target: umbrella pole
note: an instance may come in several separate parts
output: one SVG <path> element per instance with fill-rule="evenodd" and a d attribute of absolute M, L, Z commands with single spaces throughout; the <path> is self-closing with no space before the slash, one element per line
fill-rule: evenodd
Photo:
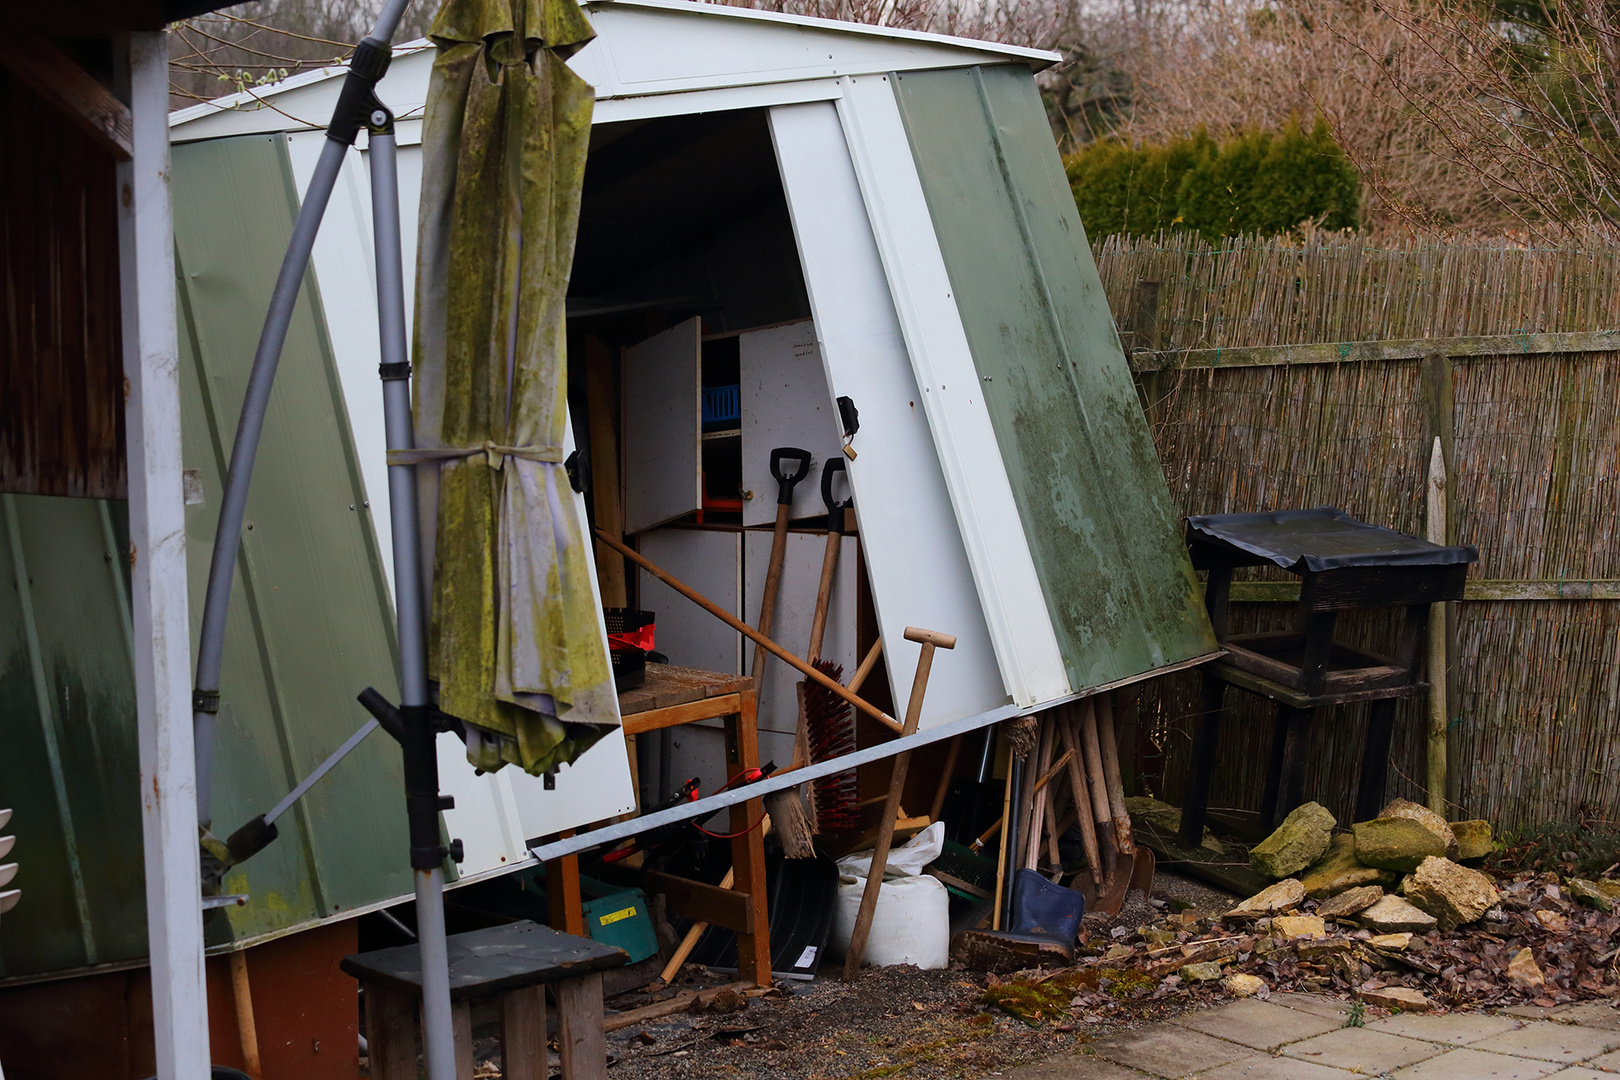
<path fill-rule="evenodd" d="M 428 693 L 427 658 L 414 465 L 396 464 L 388 468 L 396 611 L 402 682 L 403 757 L 422 982 L 425 1059 L 429 1080 L 452 1080 L 456 1077 L 444 910 L 442 865 L 447 853 L 440 836 L 440 805 L 435 736 Z M 380 109 L 375 113 L 368 143 L 376 259 L 382 382 L 387 446 L 390 451 L 414 449 L 408 362 L 397 178 L 397 150 L 392 117 Z"/>

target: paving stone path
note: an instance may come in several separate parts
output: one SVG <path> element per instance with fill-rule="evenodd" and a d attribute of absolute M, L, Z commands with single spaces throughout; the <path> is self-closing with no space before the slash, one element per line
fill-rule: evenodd
<path fill-rule="evenodd" d="M 1603 1001 L 1549 1009 L 1522 1007 L 1492 1013 L 1400 1014 L 1348 1027 L 1350 1003 L 1310 994 L 1274 994 L 1267 1000 L 1247 999 L 1116 1034 L 1089 1044 L 1083 1054 L 1059 1058 L 1006 1073 L 1008 1080 L 1342 1080 L 1353 1077 L 1385 1077 L 1397 1080 L 1595 1080 L 1620 1076 L 1620 1010 Z"/>

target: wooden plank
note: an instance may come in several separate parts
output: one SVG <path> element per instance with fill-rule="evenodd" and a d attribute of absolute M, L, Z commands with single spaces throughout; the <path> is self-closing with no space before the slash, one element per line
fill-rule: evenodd
<path fill-rule="evenodd" d="M 672 1015 L 686 1011 L 697 997 L 696 991 L 684 991 L 671 998 L 608 1016 L 604 1024 L 604 1030 L 610 1033 L 623 1028 Z"/>
<path fill-rule="evenodd" d="M 128 515 L 135 684 L 134 714 L 139 758 L 147 939 L 151 970 L 156 1074 L 165 1077 L 201 1077 L 209 1074 L 206 982 L 198 902 L 197 792 L 194 759 L 186 538 L 187 512 L 183 502 L 182 426 L 174 230 L 168 124 L 168 36 L 163 32 L 139 31 L 118 39 L 113 48 L 127 51 L 135 156 L 118 167 L 119 258 L 128 459 Z"/>
<path fill-rule="evenodd" d="M 471 1003 L 465 999 L 453 1003 L 451 1009 L 452 1032 L 456 1075 L 456 1080 L 473 1080 L 473 1045 L 471 1011 Z"/>
<path fill-rule="evenodd" d="M 537 985 L 506 992 L 500 999 L 501 1028 L 502 1076 L 515 1078 L 544 1076 L 547 1072 L 547 1038 L 544 985 Z"/>
<path fill-rule="evenodd" d="M 1135 351 L 1131 357 L 1133 372 L 1144 373 L 1178 369 L 1208 369 L 1417 360 L 1434 353 L 1456 358 L 1620 351 L 1620 330 L 1453 337 L 1208 349 L 1165 352 Z"/>
<path fill-rule="evenodd" d="M 1426 682 L 1417 682 L 1410 685 L 1336 692 L 1328 692 L 1312 695 L 1223 663 L 1208 665 L 1207 671 L 1220 680 L 1293 708 L 1313 708 L 1317 706 L 1425 695 L 1429 686 Z"/>
<path fill-rule="evenodd" d="M 696 511 L 701 506 L 700 319 L 695 317 L 625 350 L 623 387 L 624 409 L 624 532 L 634 534 Z"/>
<path fill-rule="evenodd" d="M 0 63 L 51 103 L 117 161 L 131 161 L 133 142 L 133 119 L 129 108 L 50 39 L 36 34 L 11 36 L 0 35 Z"/>
<path fill-rule="evenodd" d="M 585 936 L 578 855 L 567 855 L 544 864 L 549 924 L 566 933 Z M 574 835 L 574 830 L 565 830 L 562 839 Z"/>
<path fill-rule="evenodd" d="M 1620 579 L 1529 579 L 1525 580 L 1485 579 L 1466 583 L 1463 598 L 1464 602 L 1499 601 L 1620 600 Z M 1300 593 L 1299 583 L 1290 581 L 1239 581 L 1230 585 L 1230 600 L 1234 602 L 1257 603 L 1296 603 Z"/>
<path fill-rule="evenodd" d="M 591 973 L 581 977 L 562 981 L 554 985 L 553 992 L 557 1004 L 559 1021 L 558 1042 L 563 1080 L 607 1080 L 607 1064 L 602 997 L 602 978 L 600 973 Z"/>
<path fill-rule="evenodd" d="M 365 996 L 369 1058 L 369 1075 L 375 1080 L 417 1080 L 417 996 L 383 984 L 366 982 L 361 985 Z"/>
<path fill-rule="evenodd" d="M 655 873 L 649 876 L 646 887 L 653 892 L 662 892 L 666 898 L 667 909 L 670 913 L 722 927 L 740 935 L 754 933 L 756 909 L 753 898 L 747 892 L 715 886 L 668 874 Z"/>
<path fill-rule="evenodd" d="M 617 414 L 612 374 L 614 360 L 598 336 L 588 333 L 585 337 L 585 363 L 590 460 L 592 464 L 592 498 L 595 526 L 622 540 L 623 530 L 619 445 L 615 422 Z M 601 600 L 606 607 L 624 607 L 627 603 L 627 584 L 624 558 L 597 541 L 596 559 Z"/>
<path fill-rule="evenodd" d="M 766 872 L 761 822 L 765 813 L 762 799 L 751 799 L 731 807 L 729 816 L 735 888 L 749 895 L 752 926 L 737 933 L 738 977 L 764 987 L 772 985 Z M 726 748 L 728 765 L 734 775 L 759 765 L 756 693 L 751 683 L 743 692 L 740 711 L 726 719 Z"/>
<path fill-rule="evenodd" d="M 742 676 L 670 665 L 648 665 L 645 685 L 619 695 L 621 714 L 625 716 L 674 706 L 726 694 L 735 694 L 742 690 L 746 681 Z"/>
<path fill-rule="evenodd" d="M 664 728 L 691 723 L 699 720 L 723 717 L 737 712 L 740 707 L 740 695 L 734 693 L 698 701 L 627 715 L 623 718 L 623 730 L 628 735 L 635 735 Z"/>

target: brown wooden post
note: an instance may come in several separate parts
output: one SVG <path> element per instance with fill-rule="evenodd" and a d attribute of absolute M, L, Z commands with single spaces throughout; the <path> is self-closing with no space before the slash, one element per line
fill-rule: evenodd
<path fill-rule="evenodd" d="M 545 876 L 550 924 L 553 929 L 578 936 L 585 936 L 578 856 L 573 854 L 545 863 Z M 567 830 L 559 835 L 565 839 L 574 835 L 574 830 Z"/>
<path fill-rule="evenodd" d="M 538 984 L 506 992 L 500 999 L 501 1017 L 502 1076 L 510 1078 L 541 1077 L 547 1074 L 547 1039 L 544 984 Z"/>
<path fill-rule="evenodd" d="M 732 806 L 730 812 L 730 832 L 737 835 L 731 841 L 734 877 L 733 888 L 748 893 L 754 900 L 754 933 L 737 935 L 738 977 L 763 987 L 771 985 L 771 962 L 767 896 L 762 827 L 750 828 L 764 815 L 763 800 L 752 799 Z M 758 766 L 757 711 L 757 690 L 751 682 L 740 694 L 740 712 L 726 718 L 726 747 L 728 764 L 732 775 Z"/>
<path fill-rule="evenodd" d="M 417 1080 L 418 996 L 375 983 L 362 984 L 366 1009 L 369 1074 L 372 1080 Z"/>
<path fill-rule="evenodd" d="M 558 1039 L 562 1080 L 606 1080 L 607 1070 L 603 1005 L 603 979 L 598 971 L 586 975 L 553 983 L 553 990 L 558 1010 Z M 522 1074 L 505 1074 L 514 1077 Z"/>

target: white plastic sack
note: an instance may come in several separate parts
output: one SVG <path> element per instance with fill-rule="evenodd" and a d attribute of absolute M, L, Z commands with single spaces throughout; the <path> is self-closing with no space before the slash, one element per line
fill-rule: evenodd
<path fill-rule="evenodd" d="M 911 876 L 885 880 L 881 887 L 863 957 L 864 963 L 873 966 L 912 964 L 926 970 L 946 968 L 949 961 L 949 894 L 943 883 L 930 876 Z M 834 957 L 846 956 L 866 883 L 865 876 L 852 879 L 842 877 L 838 891 L 835 923 L 829 945 Z"/>
<path fill-rule="evenodd" d="M 903 844 L 891 849 L 886 862 L 885 879 L 917 876 L 942 854 L 944 839 L 944 822 L 935 822 Z M 838 860 L 837 864 L 841 877 L 868 877 L 874 851 L 868 850 L 849 855 Z"/>

